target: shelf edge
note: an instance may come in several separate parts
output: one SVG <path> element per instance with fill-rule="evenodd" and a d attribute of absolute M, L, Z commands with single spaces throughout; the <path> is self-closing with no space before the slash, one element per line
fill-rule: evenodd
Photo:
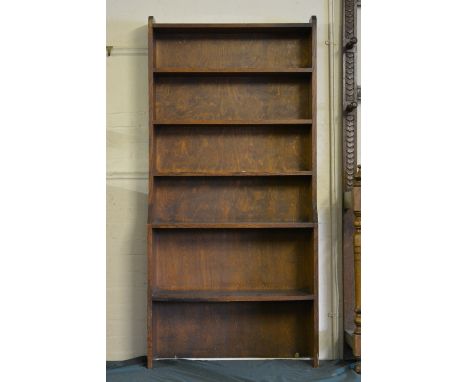
<path fill-rule="evenodd" d="M 289 120 L 167 120 L 153 121 L 152 124 L 155 125 L 221 125 L 234 125 L 232 126 L 241 125 L 310 125 L 313 123 L 312 119 L 293 119 Z"/>
<path fill-rule="evenodd" d="M 316 298 L 314 295 L 308 292 L 298 291 L 293 291 L 283 292 L 279 291 L 249 292 L 242 294 L 242 292 L 231 293 L 215 292 L 210 295 L 210 292 L 198 291 L 183 291 L 178 292 L 170 291 L 153 291 L 152 298 L 152 302 L 270 302 L 293 301 L 312 301 Z"/>
<path fill-rule="evenodd" d="M 301 223 L 251 223 L 245 222 L 247 223 L 152 223 L 152 228 L 157 229 L 187 229 L 191 228 L 202 229 L 261 229 L 265 228 L 278 229 L 292 229 L 297 228 L 301 229 L 308 228 L 316 228 L 317 224 L 313 222 Z"/>

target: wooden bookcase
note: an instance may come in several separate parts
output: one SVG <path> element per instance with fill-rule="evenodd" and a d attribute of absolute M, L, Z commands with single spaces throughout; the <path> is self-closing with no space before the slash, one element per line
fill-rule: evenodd
<path fill-rule="evenodd" d="M 148 25 L 149 75 L 149 176 L 148 223 L 148 367 L 152 367 L 154 358 L 310 358 L 314 366 L 318 365 L 318 234 L 316 203 L 316 18 L 305 24 L 157 24 L 150 16 Z"/>

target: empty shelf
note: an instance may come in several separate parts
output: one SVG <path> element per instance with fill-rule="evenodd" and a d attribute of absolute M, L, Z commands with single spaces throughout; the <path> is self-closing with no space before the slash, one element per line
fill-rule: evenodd
<path fill-rule="evenodd" d="M 160 229 L 181 228 L 205 228 L 210 229 L 217 228 L 224 229 L 249 228 L 253 228 L 251 229 L 260 228 L 314 228 L 316 223 L 308 222 L 286 222 L 282 223 L 260 222 L 243 222 L 215 223 L 176 223 L 167 222 L 163 223 L 153 223 L 151 227 Z"/>
<path fill-rule="evenodd" d="M 153 301 L 196 302 L 232 302 L 261 301 L 309 301 L 314 299 L 314 296 L 309 291 L 301 290 L 289 290 L 285 291 L 281 290 L 247 291 L 197 291 L 193 290 L 183 291 L 155 290 L 152 295 Z"/>
<path fill-rule="evenodd" d="M 309 125 L 313 123 L 312 119 L 287 119 L 265 120 L 225 120 L 227 119 L 219 120 L 197 120 L 192 119 L 188 120 L 157 120 L 152 123 L 158 125 L 232 125 L 236 126 L 243 125 L 286 125 L 290 124 L 297 125 Z"/>
<path fill-rule="evenodd" d="M 157 172 L 153 173 L 153 176 L 216 176 L 277 176 L 308 176 L 313 175 L 313 171 L 291 171 L 269 172 L 256 172 L 248 171 L 232 172 L 228 171 L 208 172 L 176 172 L 172 171 L 170 172 Z"/>
<path fill-rule="evenodd" d="M 312 73 L 313 69 L 311 68 L 217 68 L 177 68 L 166 67 L 162 68 L 157 68 L 153 69 L 153 73 L 157 74 L 178 75 L 237 75 L 260 74 L 273 75 L 282 74 L 293 75 L 297 74 L 302 75 Z"/>

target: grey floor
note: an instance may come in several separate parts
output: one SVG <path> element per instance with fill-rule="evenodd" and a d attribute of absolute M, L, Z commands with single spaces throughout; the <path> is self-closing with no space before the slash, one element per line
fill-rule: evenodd
<path fill-rule="evenodd" d="M 356 374 L 352 368 L 353 364 L 340 361 L 322 361 L 319 368 L 313 369 L 308 361 L 294 360 L 237 361 L 203 361 L 181 360 L 164 360 L 154 362 L 154 368 L 150 370 L 142 365 L 136 365 L 120 367 L 107 370 L 107 382 L 148 382 L 152 381 L 179 382 L 297 382 L 313 381 L 342 382 L 360 381 L 360 375 Z"/>

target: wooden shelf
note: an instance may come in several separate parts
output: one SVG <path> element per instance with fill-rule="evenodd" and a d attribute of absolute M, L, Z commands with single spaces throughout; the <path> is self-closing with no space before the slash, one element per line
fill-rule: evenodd
<path fill-rule="evenodd" d="M 304 75 L 311 74 L 314 70 L 311 68 L 218 68 L 220 69 L 212 68 L 174 68 L 167 67 L 163 68 L 157 68 L 153 69 L 153 74 L 176 75 L 247 75 L 252 74 L 259 75 L 263 74 L 270 75 L 280 74 L 293 75 Z"/>
<path fill-rule="evenodd" d="M 221 171 L 219 172 L 154 172 L 152 176 L 159 177 L 163 177 L 167 176 L 174 177 L 180 176 L 195 177 L 231 177 L 256 176 L 312 176 L 314 172 L 310 171 L 293 171 L 271 172 L 255 172 L 245 171 L 237 172 Z"/>
<path fill-rule="evenodd" d="M 316 223 L 308 222 L 286 222 L 282 223 L 260 222 L 230 222 L 228 223 L 153 223 L 152 226 L 153 228 L 162 229 L 185 229 L 190 228 L 213 229 L 240 229 L 244 228 L 248 229 L 267 228 L 285 229 L 294 228 L 314 228 L 316 225 Z"/>
<path fill-rule="evenodd" d="M 290 290 L 284 291 L 280 290 L 248 291 L 199 291 L 191 290 L 187 291 L 157 290 L 152 293 L 152 301 L 181 302 L 250 302 L 285 301 L 310 301 L 314 300 L 314 296 L 309 291 L 301 290 Z"/>
<path fill-rule="evenodd" d="M 238 29 L 242 30 L 255 29 L 282 29 L 284 28 L 289 29 L 294 28 L 311 30 L 311 23 L 244 23 L 219 23 L 205 24 L 199 23 L 191 24 L 159 23 L 154 23 L 153 26 L 154 29 L 218 29 Z"/>
<path fill-rule="evenodd" d="M 313 123 L 312 119 L 295 119 L 261 120 L 195 120 L 191 119 L 189 120 L 159 120 L 153 121 L 153 125 L 231 125 L 235 126 L 244 125 L 310 125 Z"/>

